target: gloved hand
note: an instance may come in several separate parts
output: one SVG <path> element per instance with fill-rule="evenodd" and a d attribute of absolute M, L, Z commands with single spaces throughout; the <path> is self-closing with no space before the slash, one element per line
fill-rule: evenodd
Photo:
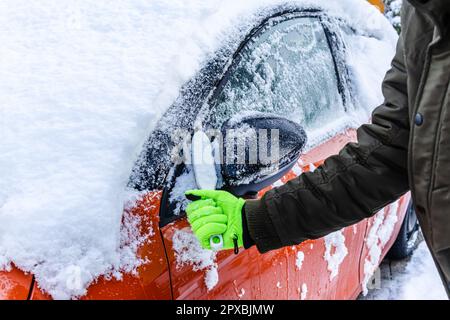
<path fill-rule="evenodd" d="M 190 199 L 197 197 L 201 199 L 193 202 L 188 205 L 186 211 L 188 220 L 192 228 L 194 233 L 199 240 L 203 248 L 207 249 L 211 249 L 210 242 L 210 237 L 214 235 L 223 235 L 223 249 L 234 249 L 236 253 L 243 244 L 242 209 L 245 203 L 244 199 L 238 198 L 225 191 L 207 190 L 189 190 L 184 194 Z"/>

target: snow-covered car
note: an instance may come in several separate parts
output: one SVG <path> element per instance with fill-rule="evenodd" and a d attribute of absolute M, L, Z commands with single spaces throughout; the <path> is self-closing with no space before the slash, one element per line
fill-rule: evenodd
<path fill-rule="evenodd" d="M 196 128 L 219 130 L 233 118 L 264 120 L 269 115 L 278 119 L 276 129 L 286 136 L 296 136 L 287 119 L 306 131 L 307 139 L 284 154 L 286 163 L 276 169 L 252 167 L 252 176 L 247 179 L 225 174 L 219 178 L 219 185 L 247 197 L 258 197 L 271 188 L 280 185 L 304 172 L 315 170 L 329 156 L 337 153 L 346 144 L 356 140 L 356 127 L 370 119 L 370 111 L 382 101 L 381 81 L 393 55 L 397 36 L 390 24 L 375 7 L 358 0 L 332 1 L 254 1 L 228 6 L 227 23 L 215 23 L 216 31 L 200 30 L 184 43 L 188 47 L 190 39 L 219 35 L 222 43 L 205 57 L 188 81 L 175 91 L 179 98 L 165 102 L 169 106 L 158 116 L 134 166 L 128 184 L 128 191 L 134 197 L 124 209 L 121 234 L 126 236 L 120 245 L 126 249 L 126 258 L 137 256 L 138 263 L 129 268 L 98 270 L 84 270 L 78 265 L 54 265 L 66 270 L 65 274 L 43 271 L 35 264 L 27 269 L 13 260 L 9 271 L 0 272 L 0 297 L 7 299 L 45 299 L 58 298 L 107 299 L 353 299 L 367 289 L 380 263 L 392 246 L 392 257 L 400 258 L 410 254 L 418 226 L 407 194 L 371 218 L 317 240 L 308 241 L 261 255 L 255 247 L 235 253 L 231 251 L 216 252 L 202 249 L 190 229 L 183 211 L 187 202 L 184 196 L 184 190 L 196 188 L 193 169 L 186 161 L 174 161 L 174 154 L 188 160 L 192 156 L 184 150 Z M 173 91 L 176 86 L 162 87 L 159 92 Z M 201 14 L 198 19 L 212 18 Z"/>

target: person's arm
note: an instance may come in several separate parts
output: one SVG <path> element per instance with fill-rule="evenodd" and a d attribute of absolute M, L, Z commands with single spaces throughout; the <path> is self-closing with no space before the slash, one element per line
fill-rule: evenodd
<path fill-rule="evenodd" d="M 305 173 L 285 184 L 268 192 L 259 200 L 248 200 L 244 208 L 245 227 L 244 238 L 250 236 L 251 240 L 247 239 L 247 246 L 253 240 L 261 253 L 282 247 L 299 243 L 307 239 L 316 239 L 373 215 L 382 208 L 395 200 L 408 191 L 407 159 L 410 123 L 408 114 L 407 77 L 404 64 L 402 40 L 400 37 L 397 47 L 397 53 L 383 83 L 383 93 L 386 101 L 374 111 L 372 117 L 372 124 L 364 125 L 357 130 L 358 142 L 349 144 L 337 155 L 329 158 L 314 173 Z"/>

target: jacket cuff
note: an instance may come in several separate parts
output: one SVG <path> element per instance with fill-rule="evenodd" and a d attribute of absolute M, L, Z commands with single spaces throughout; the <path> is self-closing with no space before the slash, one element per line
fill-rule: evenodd
<path fill-rule="evenodd" d="M 272 250 L 281 248 L 282 244 L 280 238 L 276 232 L 275 226 L 272 221 L 266 208 L 262 201 L 258 200 L 247 200 L 243 211 L 245 212 L 244 216 L 246 221 L 246 227 L 251 239 L 255 242 L 260 253 L 264 253 Z"/>
<path fill-rule="evenodd" d="M 255 243 L 251 237 L 249 232 L 248 227 L 245 209 L 245 204 L 242 210 L 242 217 L 243 237 L 243 244 L 245 249 L 249 249 L 251 247 L 255 245 Z"/>

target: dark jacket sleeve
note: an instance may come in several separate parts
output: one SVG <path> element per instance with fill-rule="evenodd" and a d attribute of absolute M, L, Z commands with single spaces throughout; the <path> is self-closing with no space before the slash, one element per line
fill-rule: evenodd
<path fill-rule="evenodd" d="M 385 102 L 373 111 L 371 124 L 361 126 L 357 131 L 358 143 L 351 143 L 345 146 L 338 155 L 330 157 L 315 172 L 303 174 L 280 187 L 267 192 L 260 200 L 248 200 L 245 206 L 245 217 L 249 234 L 261 253 L 285 246 L 297 244 L 307 239 L 316 239 L 373 215 L 382 208 L 397 199 L 409 189 L 407 170 L 407 159 L 410 123 L 408 117 L 407 76 L 404 63 L 402 37 L 399 38 L 396 55 L 382 85 Z"/>

